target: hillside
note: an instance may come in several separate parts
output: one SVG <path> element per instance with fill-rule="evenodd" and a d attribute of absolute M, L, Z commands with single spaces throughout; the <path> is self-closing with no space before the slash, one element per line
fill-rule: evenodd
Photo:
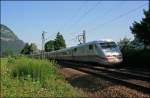
<path fill-rule="evenodd" d="M 1 45 L 0 43 L 1 49 L 1 55 L 7 54 L 5 53 L 8 52 L 8 51 L 14 53 L 12 54 L 16 54 L 20 53 L 20 52 L 24 46 L 24 42 L 18 38 L 12 30 L 6 26 L 1 24 L 0 27 L 1 25 L 0 34 L 1 36 L 0 37 Z"/>

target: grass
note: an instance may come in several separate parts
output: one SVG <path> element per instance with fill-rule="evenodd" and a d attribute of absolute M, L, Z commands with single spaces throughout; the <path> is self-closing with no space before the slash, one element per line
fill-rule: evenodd
<path fill-rule="evenodd" d="M 7 58 L 1 58 L 0 62 L 1 66 L 6 65 L 8 60 Z"/>
<path fill-rule="evenodd" d="M 58 72 L 59 67 L 56 62 L 52 61 L 36 59 L 34 59 L 23 57 L 19 57 L 21 58 L 5 58 L 1 59 L 1 97 L 79 97 L 83 95 L 77 91 L 70 85 L 65 81 L 63 76 Z"/>
<path fill-rule="evenodd" d="M 25 80 L 25 78 L 30 77 L 34 80 L 37 81 L 37 80 L 41 82 L 42 83 L 47 79 L 51 77 L 51 78 L 55 78 L 57 75 L 56 76 L 57 72 L 57 64 L 55 64 L 55 62 L 48 63 L 50 62 L 46 60 L 40 60 L 25 58 L 20 58 L 22 59 L 13 60 L 15 61 L 11 60 L 8 60 L 9 64 L 14 66 L 10 69 L 12 69 L 11 74 L 14 77 L 20 77 L 18 78 L 23 77 Z M 56 75 L 55 77 L 53 76 Z"/>

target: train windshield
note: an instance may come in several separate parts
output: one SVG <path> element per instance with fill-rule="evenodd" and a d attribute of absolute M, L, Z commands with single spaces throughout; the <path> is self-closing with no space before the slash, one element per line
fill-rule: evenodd
<path fill-rule="evenodd" d="M 100 45 L 102 48 L 103 49 L 112 49 L 117 48 L 117 44 L 116 46 L 115 42 L 107 42 L 103 43 L 100 43 Z"/>

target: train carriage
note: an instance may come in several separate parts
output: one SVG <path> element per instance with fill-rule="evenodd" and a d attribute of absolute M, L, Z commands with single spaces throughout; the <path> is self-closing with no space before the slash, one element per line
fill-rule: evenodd
<path fill-rule="evenodd" d="M 92 62 L 96 62 L 100 64 L 107 65 L 113 65 L 121 63 L 123 59 L 122 60 L 122 55 L 119 49 L 119 48 L 115 42 L 111 40 L 101 40 L 99 41 L 94 41 L 83 44 L 80 44 L 80 45 L 68 48 L 54 51 L 50 52 L 45 52 L 45 54 L 46 58 L 50 59 L 63 60 L 73 61 Z"/>

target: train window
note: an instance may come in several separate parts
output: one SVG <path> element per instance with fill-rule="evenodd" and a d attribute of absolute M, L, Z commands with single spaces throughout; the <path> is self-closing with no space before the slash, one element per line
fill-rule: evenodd
<path fill-rule="evenodd" d="M 95 43 L 95 48 L 97 48 L 97 45 Z"/>
<path fill-rule="evenodd" d="M 75 53 L 77 50 L 77 48 L 74 48 Z"/>
<path fill-rule="evenodd" d="M 89 50 L 92 50 L 93 49 L 93 45 L 89 45 Z"/>
<path fill-rule="evenodd" d="M 64 55 L 67 55 L 67 52 L 64 52 Z"/>
<path fill-rule="evenodd" d="M 112 48 L 116 48 L 118 46 L 114 43 L 116 42 L 106 42 L 104 43 L 100 43 L 101 47 L 104 49 Z"/>
<path fill-rule="evenodd" d="M 71 51 L 68 51 L 68 55 L 72 54 L 71 53 Z"/>

